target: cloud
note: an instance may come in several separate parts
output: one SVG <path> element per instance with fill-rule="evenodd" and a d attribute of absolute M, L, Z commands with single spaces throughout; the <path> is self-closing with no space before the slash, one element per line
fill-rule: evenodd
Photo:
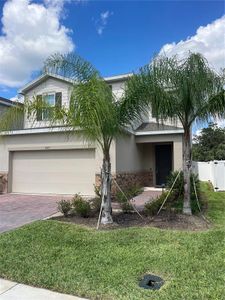
<path fill-rule="evenodd" d="M 113 12 L 107 11 L 100 13 L 100 18 L 99 18 L 96 23 L 97 27 L 96 25 L 97 32 L 99 35 L 103 35 L 102 34 L 108 22 L 108 18 L 113 15 Z"/>
<path fill-rule="evenodd" d="M 32 73 L 40 69 L 44 60 L 51 54 L 57 52 L 65 53 L 73 50 L 75 46 L 70 36 L 71 30 L 62 25 L 60 22 L 63 15 L 63 5 L 67 0 L 46 0 L 41 4 L 35 3 L 30 0 L 9 0 L 4 4 L 1 22 L 2 22 L 2 35 L 0 35 L 0 86 L 17 87 L 22 85 L 28 81 Z"/>
<path fill-rule="evenodd" d="M 218 118 L 213 121 L 220 127 L 223 128 L 225 128 L 225 120 L 224 119 L 220 119 Z"/>
<path fill-rule="evenodd" d="M 199 129 L 195 132 L 195 136 L 200 136 L 203 128 L 204 128 L 204 127 L 200 129 Z"/>
<path fill-rule="evenodd" d="M 160 49 L 160 54 L 165 54 L 169 56 L 172 56 L 176 54 L 181 58 L 185 57 L 189 51 L 193 52 L 197 52 L 203 54 L 211 65 L 215 70 L 219 71 L 223 68 L 225 68 L 225 15 L 211 23 L 206 26 L 200 26 L 197 30 L 195 35 L 177 43 L 173 42 L 165 45 Z"/>
<path fill-rule="evenodd" d="M 102 12 L 100 16 L 101 16 L 102 23 L 105 25 L 106 25 L 108 17 L 109 17 L 111 13 L 108 11 L 104 11 L 106 12 Z"/>

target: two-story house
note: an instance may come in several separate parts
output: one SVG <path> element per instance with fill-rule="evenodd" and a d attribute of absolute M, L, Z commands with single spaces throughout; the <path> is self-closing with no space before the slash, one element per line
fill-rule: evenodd
<path fill-rule="evenodd" d="M 7 191 L 15 193 L 71 194 L 80 193 L 84 195 L 94 195 L 94 184 L 99 184 L 100 172 L 102 161 L 102 154 L 96 145 L 86 143 L 78 134 L 69 132 L 64 126 L 56 126 L 50 129 L 46 114 L 44 112 L 37 114 L 35 123 L 25 118 L 23 129 L 5 133 L 0 140 L 0 174 L 7 174 Z M 143 186 L 160 186 L 165 183 L 166 177 L 171 170 L 176 170 L 182 168 L 182 154 L 183 132 L 182 127 L 167 122 L 163 125 L 158 125 L 149 111 L 142 124 L 137 125 L 129 134 L 122 136 L 114 141 L 111 148 L 111 159 L 113 175 L 121 186 L 125 186 L 133 184 L 139 184 Z M 69 78 L 47 74 L 39 77 L 23 87 L 19 92 L 28 98 L 41 97 L 51 105 L 69 105 L 72 82 Z M 112 91 L 119 100 L 123 92 L 124 84 L 130 74 L 105 78 L 106 82 L 112 87 Z"/>

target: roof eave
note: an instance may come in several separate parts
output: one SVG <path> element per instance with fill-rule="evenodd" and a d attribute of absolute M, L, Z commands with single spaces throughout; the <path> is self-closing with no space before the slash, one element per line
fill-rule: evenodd
<path fill-rule="evenodd" d="M 51 77 L 68 83 L 73 84 L 75 81 L 69 78 L 62 76 L 49 73 L 47 74 L 45 74 L 41 75 L 37 78 L 30 82 L 19 90 L 18 93 L 20 94 L 24 94 L 30 90 L 34 87 L 46 80 L 47 78 L 51 78 Z M 118 75 L 117 76 L 105 77 L 104 80 L 109 83 L 117 82 L 120 81 L 124 81 L 128 79 L 133 74 L 129 73 L 128 74 Z"/>
<path fill-rule="evenodd" d="M 75 82 L 73 80 L 62 76 L 49 73 L 47 74 L 43 74 L 41 75 L 37 78 L 30 82 L 18 91 L 20 95 L 21 94 L 24 94 L 30 90 L 34 87 L 45 81 L 48 78 L 53 78 L 66 82 L 71 83 L 71 84 Z"/>

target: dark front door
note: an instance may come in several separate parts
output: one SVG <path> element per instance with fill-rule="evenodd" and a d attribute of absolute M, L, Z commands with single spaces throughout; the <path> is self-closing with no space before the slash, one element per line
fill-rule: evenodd
<path fill-rule="evenodd" d="M 169 175 L 172 170 L 172 145 L 170 144 L 167 144 L 163 145 L 156 145 L 155 148 L 155 158 L 156 178 L 156 184 L 157 186 L 161 186 L 165 184 L 167 176 Z"/>

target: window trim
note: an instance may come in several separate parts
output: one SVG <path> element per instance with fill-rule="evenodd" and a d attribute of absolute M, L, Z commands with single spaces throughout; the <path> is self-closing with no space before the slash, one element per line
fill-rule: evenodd
<path fill-rule="evenodd" d="M 45 96 L 54 95 L 54 104 L 50 106 L 52 107 L 55 107 L 56 103 L 56 92 L 45 92 L 47 93 L 43 93 L 42 96 L 42 100 L 44 103 L 44 98 Z M 45 112 L 46 113 L 43 109 L 42 111 L 42 121 L 49 121 L 49 119 L 44 117 Z"/>

